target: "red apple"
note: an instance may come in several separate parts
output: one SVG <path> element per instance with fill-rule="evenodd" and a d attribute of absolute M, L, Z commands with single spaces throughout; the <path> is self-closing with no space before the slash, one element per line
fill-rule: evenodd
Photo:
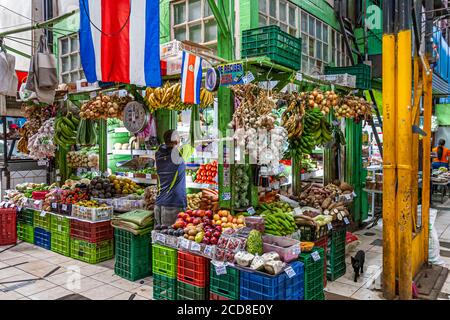
<path fill-rule="evenodd" d="M 219 225 L 218 225 L 214 228 L 218 231 L 221 232 L 222 231 L 222 227 Z"/>
<path fill-rule="evenodd" d="M 194 225 L 197 225 L 201 223 L 201 219 L 197 217 L 198 218 L 194 218 L 193 221 Z"/>
<path fill-rule="evenodd" d="M 189 215 L 192 215 L 193 211 L 189 209 L 190 210 L 188 210 L 185 212 Z"/>
<path fill-rule="evenodd" d="M 221 234 L 219 231 L 215 231 L 213 234 L 213 237 L 219 238 Z"/>
<path fill-rule="evenodd" d="M 188 216 L 186 217 L 185 218 L 185 222 L 190 223 L 191 223 L 193 219 L 189 216 Z"/>
<path fill-rule="evenodd" d="M 217 244 L 218 240 L 216 237 L 212 237 L 210 241 L 211 244 L 213 245 Z"/>
<path fill-rule="evenodd" d="M 203 238 L 202 242 L 206 244 L 209 244 L 210 242 L 210 237 L 206 236 L 206 233 L 205 236 Z"/>
<path fill-rule="evenodd" d="M 208 238 L 212 236 L 212 232 L 209 230 L 205 232 L 205 237 L 209 237 Z"/>
<path fill-rule="evenodd" d="M 205 216 L 205 211 L 203 210 L 198 210 L 198 216 L 201 217 Z"/>
<path fill-rule="evenodd" d="M 179 214 L 178 212 L 177 218 L 178 218 L 185 219 L 183 218 L 187 215 L 186 214 L 185 212 L 180 212 Z"/>
<path fill-rule="evenodd" d="M 205 215 L 209 217 L 207 218 L 212 218 L 213 216 L 213 212 L 211 210 L 207 210 L 206 212 L 205 210 Z"/>

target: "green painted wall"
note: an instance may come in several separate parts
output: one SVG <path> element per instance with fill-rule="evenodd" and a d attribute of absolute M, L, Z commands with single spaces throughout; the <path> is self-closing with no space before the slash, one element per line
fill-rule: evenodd
<path fill-rule="evenodd" d="M 340 30 L 340 26 L 335 14 L 334 9 L 330 6 L 328 2 L 324 0 L 292 0 L 291 2 L 295 4 L 309 13 L 313 15 L 324 22 L 325 22 L 336 30 Z"/>
<path fill-rule="evenodd" d="M 160 42 L 162 43 L 166 43 L 170 41 L 170 0 L 160 0 Z"/>
<path fill-rule="evenodd" d="M 258 13 L 259 5 L 258 0 L 241 0 L 239 9 L 240 11 L 240 29 L 241 31 L 250 29 L 258 27 Z"/>

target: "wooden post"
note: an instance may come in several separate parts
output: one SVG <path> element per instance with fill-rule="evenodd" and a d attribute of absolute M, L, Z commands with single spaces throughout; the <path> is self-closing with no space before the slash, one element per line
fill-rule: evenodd
<path fill-rule="evenodd" d="M 383 190 L 383 278 L 383 289 L 384 297 L 390 300 L 394 299 L 395 295 L 396 255 L 396 162 L 395 126 L 396 122 L 396 67 L 395 63 L 396 39 L 394 32 L 393 13 L 393 2 L 390 0 L 383 0 L 384 23 L 383 46 L 383 58 L 382 62 L 383 74 L 383 137 L 383 173 L 384 177 Z"/>

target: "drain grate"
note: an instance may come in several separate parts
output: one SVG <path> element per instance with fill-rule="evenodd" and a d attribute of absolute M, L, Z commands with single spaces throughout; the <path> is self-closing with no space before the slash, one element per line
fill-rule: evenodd
<path fill-rule="evenodd" d="M 366 236 L 375 236 L 376 234 L 372 232 L 367 232 L 363 234 Z"/>
<path fill-rule="evenodd" d="M 373 241 L 370 245 L 377 246 L 383 246 L 383 244 L 382 239 L 377 239 Z"/>
<path fill-rule="evenodd" d="M 71 294 L 57 299 L 55 300 L 92 300 L 79 294 Z"/>

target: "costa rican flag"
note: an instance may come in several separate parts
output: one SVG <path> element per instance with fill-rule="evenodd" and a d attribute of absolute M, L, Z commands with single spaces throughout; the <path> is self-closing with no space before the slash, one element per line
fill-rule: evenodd
<path fill-rule="evenodd" d="M 144 86 L 158 87 L 162 84 L 160 67 L 159 6 L 159 0 L 80 0 L 80 48 L 81 62 L 88 82 L 93 83 L 97 81 L 126 83 Z"/>
<path fill-rule="evenodd" d="M 181 97 L 181 101 L 186 104 L 200 104 L 200 94 L 202 75 L 202 58 L 187 52 L 183 50 L 182 57 L 182 62 Z"/>

